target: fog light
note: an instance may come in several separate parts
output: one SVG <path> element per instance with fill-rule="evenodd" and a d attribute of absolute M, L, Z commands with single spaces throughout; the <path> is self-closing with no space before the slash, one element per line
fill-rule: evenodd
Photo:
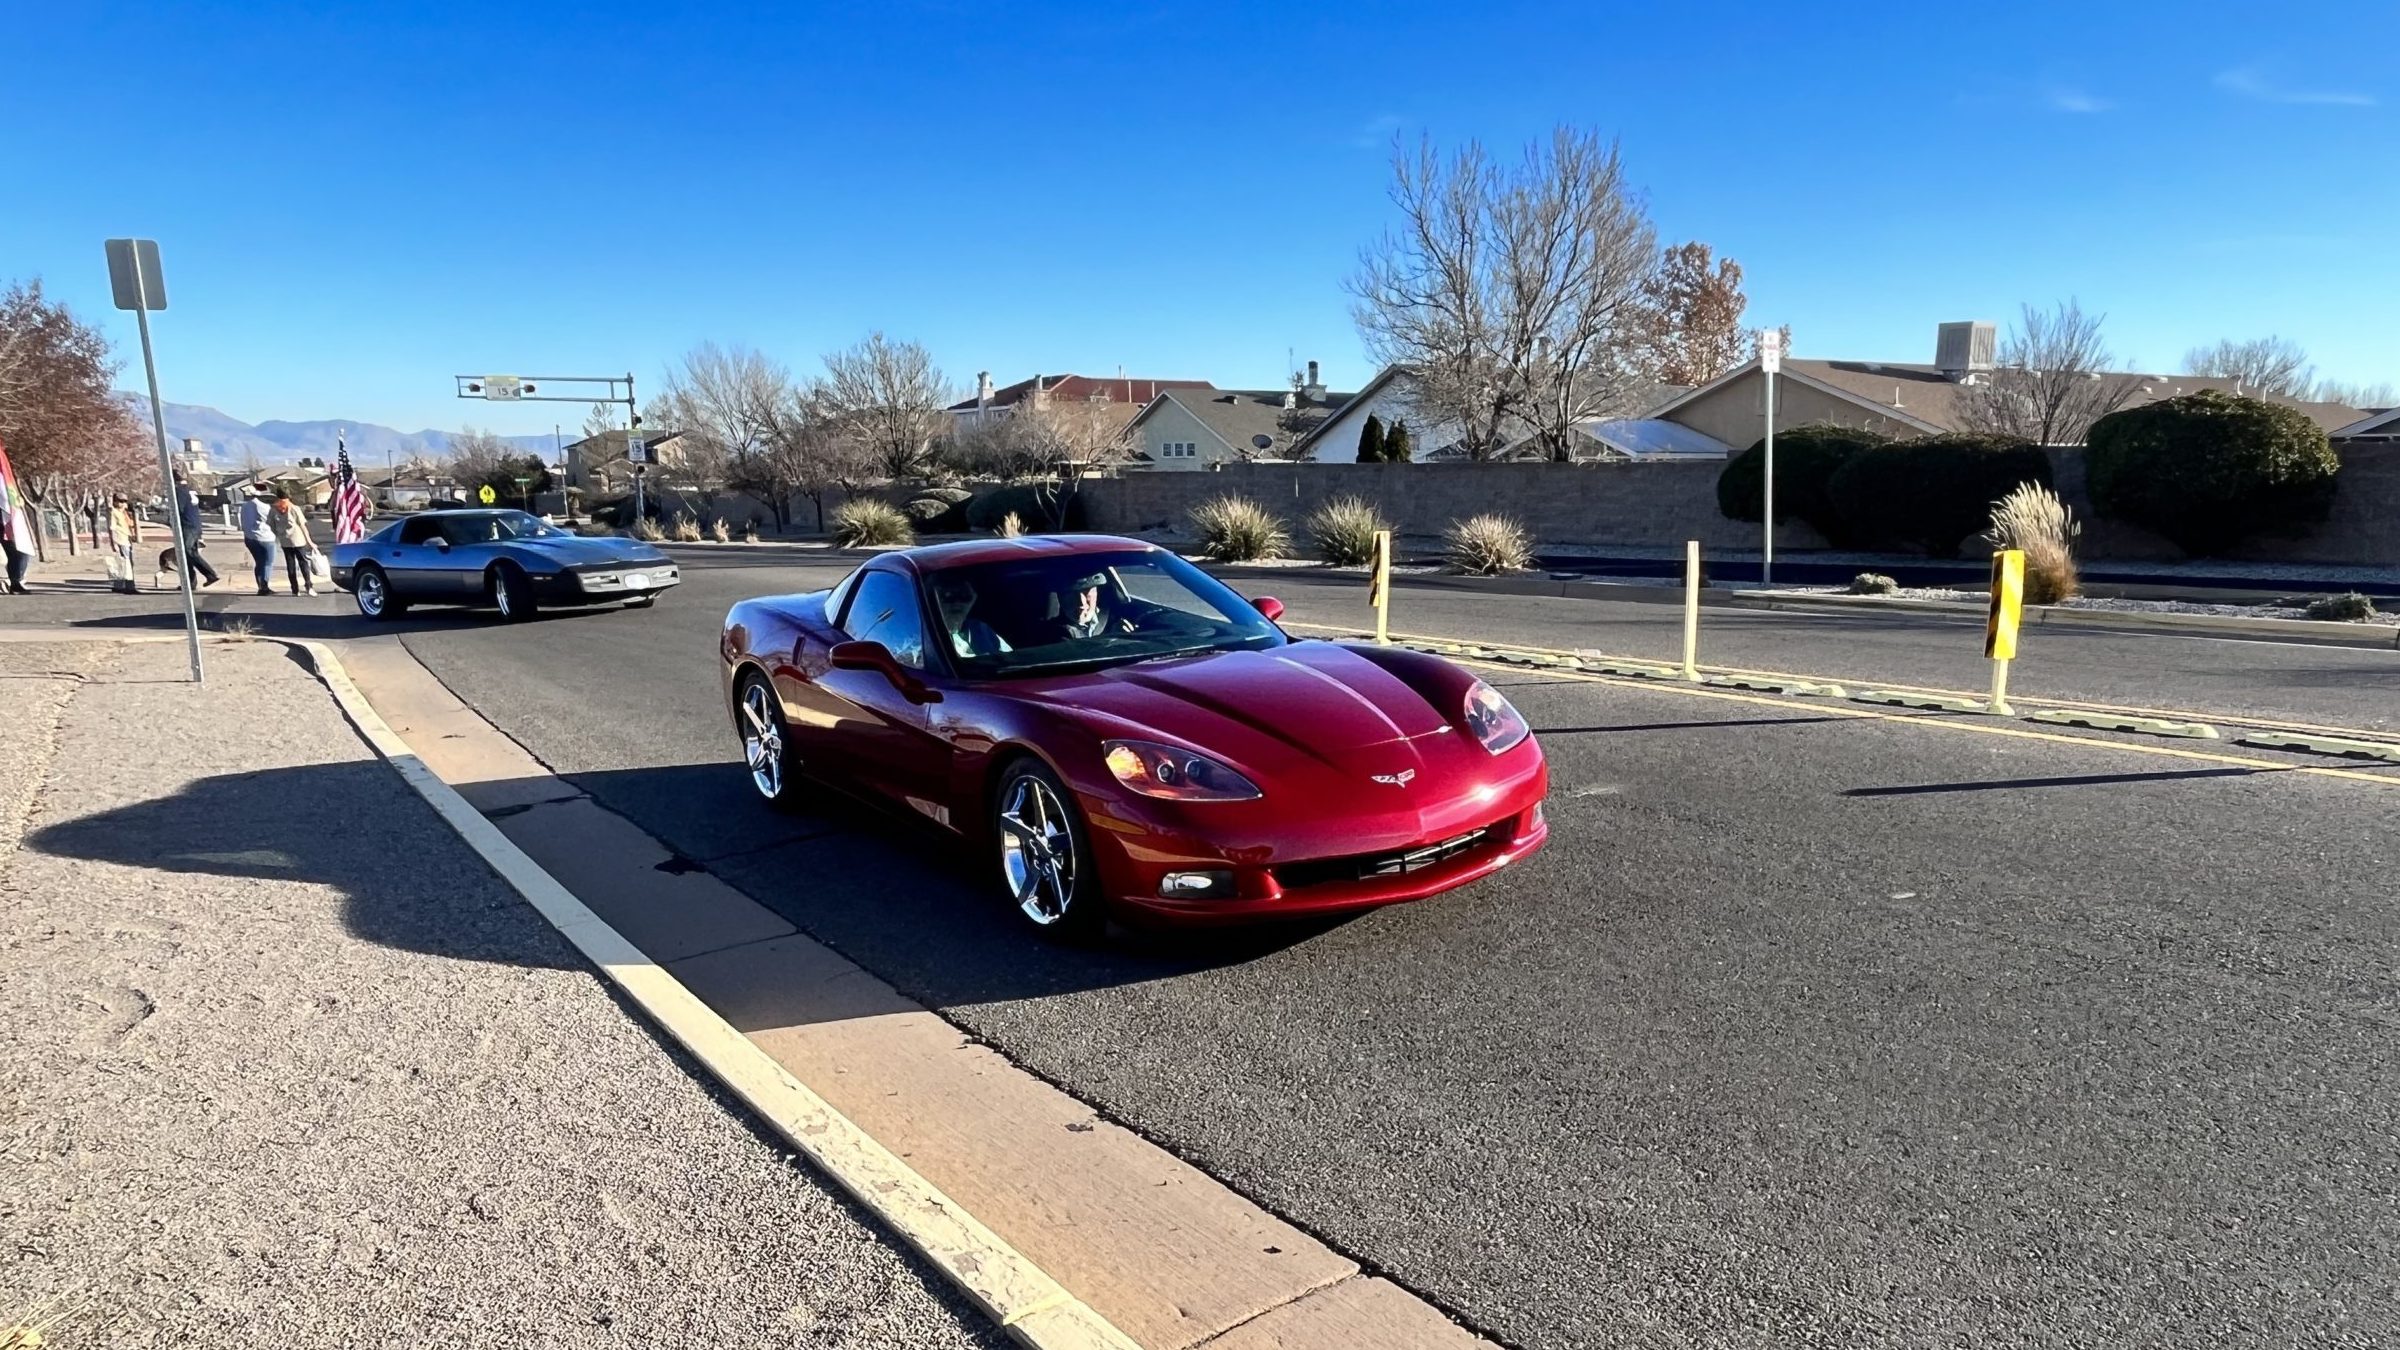
<path fill-rule="evenodd" d="M 1170 873 L 1163 878 L 1160 887 L 1160 895 L 1170 898 L 1230 898 L 1235 892 L 1234 877 L 1230 871 L 1194 871 Z"/>

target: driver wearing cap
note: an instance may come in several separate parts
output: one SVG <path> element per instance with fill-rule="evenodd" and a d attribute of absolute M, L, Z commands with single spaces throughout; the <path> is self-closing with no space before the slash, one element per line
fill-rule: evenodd
<path fill-rule="evenodd" d="M 1111 616 L 1102 595 L 1107 579 L 1104 573 L 1096 572 L 1078 577 L 1061 596 L 1061 615 L 1064 626 L 1062 640 L 1090 639 L 1111 633 L 1132 633 L 1136 628 L 1131 619 Z"/>

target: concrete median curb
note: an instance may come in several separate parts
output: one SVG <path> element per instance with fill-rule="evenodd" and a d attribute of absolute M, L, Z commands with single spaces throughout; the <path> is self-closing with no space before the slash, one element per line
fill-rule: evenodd
<path fill-rule="evenodd" d="M 2380 742 L 2281 732 L 2253 732 L 2238 737 L 2238 743 L 2252 746 L 2340 756 L 2348 758 L 2369 759 L 2400 764 L 2400 743 Z"/>
<path fill-rule="evenodd" d="M 2026 721 L 2192 739 L 2220 739 L 2218 728 L 2205 723 L 2172 721 L 2164 719 L 2073 708 L 2040 709 L 2022 715 Z"/>
<path fill-rule="evenodd" d="M 2071 608 L 2052 605 L 2025 606 L 2023 623 L 2099 630 L 2174 634 L 2183 636 L 2265 638 L 2290 642 L 2353 647 L 2367 649 L 2400 648 L 2400 627 L 2312 620 Z M 1779 596 L 1736 593 L 1725 602 L 1735 607 L 1790 612 L 1856 615 L 1893 612 L 1981 621 L 1987 614 L 1981 603 L 1900 599 L 1871 596 Z"/>
<path fill-rule="evenodd" d="M 939 1271 L 1019 1343 L 1042 1350 L 1139 1350 L 1135 1343 L 780 1066 L 664 969 L 589 909 L 419 759 L 364 698 L 330 648 L 312 640 L 278 640 L 306 654 L 315 672 L 360 734 L 470 847 L 652 1020 L 787 1142 Z"/>

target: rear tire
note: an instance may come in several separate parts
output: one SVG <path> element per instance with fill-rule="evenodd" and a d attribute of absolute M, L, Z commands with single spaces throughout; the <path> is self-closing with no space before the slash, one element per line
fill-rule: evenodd
<path fill-rule="evenodd" d="M 991 832 L 1004 892 L 1022 921 L 1045 937 L 1062 942 L 1089 942 L 1103 933 L 1106 917 L 1099 878 L 1089 843 L 1089 830 L 1069 788 L 1038 758 L 1021 758 L 1004 770 L 991 799 Z"/>
<path fill-rule="evenodd" d="M 537 610 L 530 583 L 521 570 L 504 564 L 493 569 L 487 580 L 487 590 L 490 600 L 504 621 L 519 622 L 532 618 Z"/>
<path fill-rule="evenodd" d="M 764 801 L 778 810 L 797 810 L 802 794 L 800 779 L 802 769 L 778 700 L 767 678 L 754 671 L 743 674 L 736 687 L 736 724 L 753 787 Z"/>
<path fill-rule="evenodd" d="M 354 600 L 360 613 L 370 620 L 380 621 L 393 618 L 405 612 L 407 604 L 395 597 L 387 575 L 374 564 L 359 564 L 352 581 Z"/>

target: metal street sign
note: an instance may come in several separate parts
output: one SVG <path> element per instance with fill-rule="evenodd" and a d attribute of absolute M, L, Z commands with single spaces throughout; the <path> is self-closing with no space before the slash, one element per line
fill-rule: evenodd
<path fill-rule="evenodd" d="M 478 499 L 482 504 L 491 505 L 496 501 L 496 493 L 491 485 L 486 484 L 478 489 Z"/>
<path fill-rule="evenodd" d="M 518 401 L 524 397 L 524 383 L 519 377 L 512 375 L 485 375 L 482 380 L 482 395 L 486 400 L 499 401 Z"/>
<path fill-rule="evenodd" d="M 628 440 L 627 461 L 633 464 L 645 464 L 650 463 L 648 443 L 640 437 L 633 437 Z"/>
<path fill-rule="evenodd" d="M 156 241 L 147 239 L 109 239 L 105 245 L 115 307 L 121 310 L 147 310 L 162 311 L 168 306 Z"/>
<path fill-rule="evenodd" d="M 1783 351 L 1783 341 L 1780 329 L 1761 329 L 1757 331 L 1758 354 L 1762 369 L 1769 374 L 1778 372 Z"/>

